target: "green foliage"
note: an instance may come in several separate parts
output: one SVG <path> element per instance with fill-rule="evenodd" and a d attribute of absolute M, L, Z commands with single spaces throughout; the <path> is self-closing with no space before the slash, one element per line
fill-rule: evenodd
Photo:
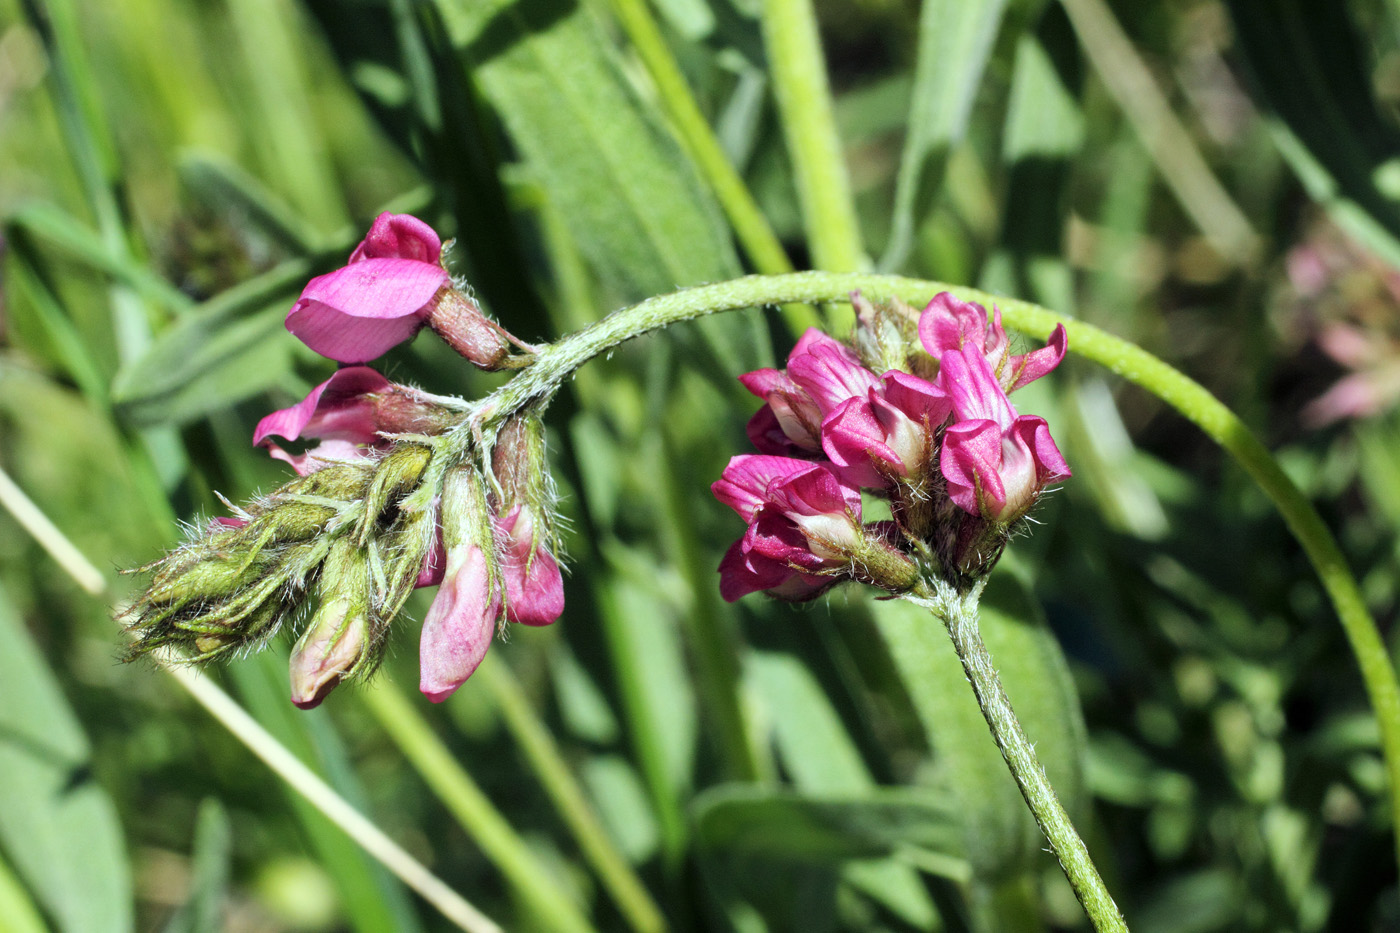
<path fill-rule="evenodd" d="M 0 467 L 110 580 L 103 596 L 84 594 L 7 510 L 0 510 L 0 930 L 212 930 L 251 915 L 264 929 L 442 930 L 447 925 L 148 665 L 127 666 L 110 611 L 132 597 L 113 569 L 145 563 L 176 539 L 175 518 L 196 523 L 291 477 L 247 443 L 256 421 L 331 373 L 283 330 L 282 317 L 307 279 L 340 266 L 378 210 L 413 211 L 458 242 L 448 258 L 493 315 L 527 340 L 547 340 L 647 296 L 747 270 L 706 166 L 610 4 L 564 0 L 366 0 L 350 8 L 325 0 L 0 1 Z M 922 610 L 839 591 L 811 606 L 719 599 L 714 568 L 740 526 L 708 493 L 756 406 L 733 377 L 783 358 L 792 341 L 768 313 L 733 314 L 649 336 L 582 370 L 546 416 L 567 525 L 567 612 L 555 627 L 514 630 L 487 661 L 513 670 L 520 706 L 473 681 L 443 707 L 415 707 L 502 820 L 465 815 L 389 738 L 374 699 L 345 687 L 309 714 L 287 703 L 285 646 L 231 661 L 223 676 L 256 718 L 334 787 L 506 929 L 550 929 L 551 915 L 600 929 L 648 929 L 648 895 L 673 930 L 1033 930 L 1086 928 L 989 736 L 944 630 Z M 816 4 L 852 204 L 808 239 L 793 164 L 839 141 L 790 135 L 784 56 L 762 37 L 763 4 L 737 0 L 666 0 L 648 7 L 696 102 L 797 269 L 833 245 L 872 244 L 882 270 L 980 285 L 1075 314 L 1149 348 L 1207 386 L 1265 438 L 1335 531 L 1374 614 L 1389 620 L 1400 598 L 1400 463 L 1396 75 L 1400 6 L 1373 2 L 1113 4 L 1134 58 L 1104 67 L 1102 23 L 1032 1 Z M 984 604 L 984 635 L 1023 724 L 1135 930 L 1383 929 L 1395 922 L 1396 874 L 1377 724 L 1321 586 L 1263 495 L 1160 403 L 1079 362 L 1016 397 L 1050 422 L 1076 476 L 1037 510 L 1035 534 L 1013 542 Z M 1139 72 L 1155 77 L 1191 152 L 1263 238 L 1254 255 L 1220 256 L 1163 148 L 1114 102 Z M 495 386 L 423 338 L 383 361 L 394 379 L 473 398 Z M 1302 413 L 1346 369 L 1369 394 L 1369 416 L 1320 426 Z M 558 762 L 594 811 L 621 869 L 589 850 L 557 794 Z M 406 616 L 389 632 L 384 678 L 415 684 L 416 625 Z M 520 752 L 531 722 L 552 735 L 557 765 Z M 620 895 L 615 871 L 633 872 L 646 892 Z M 1363 350 L 1329 359 L 1340 332 Z"/>

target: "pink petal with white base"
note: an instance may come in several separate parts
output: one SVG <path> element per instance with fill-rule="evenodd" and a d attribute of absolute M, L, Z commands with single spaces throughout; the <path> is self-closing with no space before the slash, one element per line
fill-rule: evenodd
<path fill-rule="evenodd" d="M 991 419 L 1004 429 L 1015 421 L 1016 414 L 987 360 L 977 349 L 969 348 L 943 353 L 936 383 L 950 401 L 954 413 L 958 421 Z"/>

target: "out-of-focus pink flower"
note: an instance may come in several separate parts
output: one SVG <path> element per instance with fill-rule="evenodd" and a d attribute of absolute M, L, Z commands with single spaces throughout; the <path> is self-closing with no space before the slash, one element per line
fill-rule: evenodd
<path fill-rule="evenodd" d="M 496 522 L 501 551 L 501 570 L 506 590 L 506 614 L 509 621 L 532 625 L 547 625 L 558 619 L 564 609 L 564 594 L 562 576 L 557 562 L 537 536 L 533 511 L 523 503 L 518 503 Z"/>
<path fill-rule="evenodd" d="M 780 456 L 813 456 L 821 453 L 821 427 L 824 417 L 846 400 L 863 395 L 880 381 L 876 375 L 861 365 L 853 350 L 819 331 L 809 328 L 790 353 L 786 370 L 762 369 L 738 377 L 746 388 L 767 403 L 750 420 L 747 430 L 749 438 L 762 453 Z"/>
<path fill-rule="evenodd" d="M 1067 349 L 1067 335 L 1062 325 L 1056 325 L 1045 347 L 1023 355 L 1008 355 L 1009 339 L 1002 323 L 1000 310 L 994 306 L 990 323 L 986 310 L 979 304 L 961 301 L 950 293 L 944 292 L 936 296 L 922 312 L 919 323 L 920 339 L 926 351 L 937 360 L 946 352 L 971 347 L 984 356 L 1001 387 L 1008 393 L 1029 383 L 1053 370 L 1063 358 Z"/>
<path fill-rule="evenodd" d="M 389 446 L 384 434 L 407 433 L 437 433 L 445 425 L 446 410 L 425 400 L 416 390 L 392 383 L 372 368 L 358 366 L 340 369 L 295 405 L 272 413 L 262 419 L 255 429 L 253 444 L 265 447 L 274 458 L 290 463 L 301 476 L 323 467 L 326 461 L 352 459 Z M 294 440 L 305 437 L 322 439 L 321 444 L 301 454 L 288 454 L 270 439 L 272 435 Z"/>
<path fill-rule="evenodd" d="M 483 659 L 495 634 L 502 607 L 500 586 L 483 551 L 475 544 L 462 543 L 448 551 L 444 577 L 423 624 L 420 643 L 420 690 L 433 702 L 442 702 L 467 680 Z"/>
<path fill-rule="evenodd" d="M 864 539 L 859 489 L 841 481 L 826 465 L 784 457 L 742 454 L 731 459 L 721 478 L 711 486 L 716 498 L 736 511 L 748 525 L 744 538 L 729 550 L 721 565 L 721 593 L 728 602 L 760 589 L 788 599 L 810 598 L 835 581 L 826 572 L 847 566 Z"/>
<path fill-rule="evenodd" d="M 937 431 L 951 412 L 951 404 L 939 386 L 915 376 L 894 370 L 885 374 L 879 386 L 843 403 L 824 420 L 822 428 L 823 448 L 844 480 L 858 486 L 883 487 L 895 478 L 918 478 L 930 469 L 936 451 Z"/>
<path fill-rule="evenodd" d="M 415 334 L 431 310 L 430 304 L 439 291 L 450 284 L 450 277 L 439 263 L 442 243 L 430 226 L 411 216 L 383 213 L 376 219 L 364 241 L 353 252 L 347 266 L 310 281 L 286 317 L 286 328 L 319 354 L 338 361 L 352 363 L 372 360 Z"/>
<path fill-rule="evenodd" d="M 1071 472 L 1051 437 L 1046 421 L 1036 416 L 1017 416 L 989 363 L 977 347 L 969 346 L 942 354 L 938 382 L 952 403 L 955 422 L 945 429 L 940 464 L 950 499 L 968 513 L 992 522 L 1010 523 L 1027 513 L 1045 486 L 1069 477 Z"/>

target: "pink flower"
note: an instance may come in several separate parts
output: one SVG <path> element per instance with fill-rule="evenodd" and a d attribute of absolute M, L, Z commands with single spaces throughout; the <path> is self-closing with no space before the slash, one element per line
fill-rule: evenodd
<path fill-rule="evenodd" d="M 563 612 L 564 594 L 561 572 L 555 559 L 537 538 L 534 513 L 521 502 L 496 521 L 497 537 L 502 549 L 501 569 L 506 589 L 506 616 L 509 621 L 532 625 L 546 625 L 555 621 Z"/>
<path fill-rule="evenodd" d="M 383 434 L 406 433 L 437 433 L 445 427 L 447 410 L 425 400 L 422 394 L 408 387 L 394 384 L 370 367 L 356 366 L 341 369 L 311 391 L 302 402 L 264 417 L 255 428 L 253 443 L 265 447 L 274 458 L 290 463 L 299 475 L 305 475 L 322 467 L 326 461 L 352 459 L 366 455 L 370 450 L 387 448 L 390 444 Z M 303 437 L 320 438 L 323 443 L 300 454 L 289 454 L 267 438 L 274 435 L 293 441 Z"/>
<path fill-rule="evenodd" d="M 1000 310 L 994 306 L 990 324 L 985 308 L 976 303 L 962 302 L 947 291 L 936 296 L 922 312 L 919 323 L 919 336 L 926 351 L 936 359 L 941 359 L 947 351 L 971 347 L 984 356 L 1001 387 L 1008 393 L 1037 379 L 1054 369 L 1064 357 L 1067 349 L 1067 335 L 1062 325 L 1057 325 L 1045 347 L 1027 354 L 1008 356 L 1009 339 L 1002 324 Z"/>
<path fill-rule="evenodd" d="M 376 358 L 414 335 L 424 323 L 437 292 L 450 284 L 450 277 L 440 264 L 441 242 L 430 226 L 411 216 L 383 213 L 377 218 L 363 242 L 353 252 L 347 266 L 310 281 L 286 317 L 286 328 L 319 354 L 343 362 L 361 362 Z"/>
<path fill-rule="evenodd" d="M 860 364 L 858 357 L 850 348 L 815 329 L 808 329 L 790 353 L 786 370 L 762 369 L 738 377 L 746 388 L 767 403 L 750 420 L 747 430 L 749 438 L 762 453 L 783 456 L 805 456 L 819 454 L 822 448 L 821 429 L 823 418 L 844 401 L 864 394 L 878 383 L 878 377 Z"/>
<path fill-rule="evenodd" d="M 951 401 L 956 421 L 945 429 L 940 464 L 950 499 L 968 513 L 992 522 L 1009 523 L 1025 515 L 1046 485 L 1070 477 L 1070 471 L 1054 442 L 1044 419 L 1034 416 L 1017 416 L 991 366 L 978 347 L 970 345 L 942 354 L 938 382 Z"/>
<path fill-rule="evenodd" d="M 951 412 L 951 403 L 937 385 L 909 374 L 893 370 L 885 374 L 880 385 L 869 389 L 864 396 L 849 399 L 827 416 L 822 425 L 822 446 L 844 480 L 858 486 L 885 487 L 896 477 L 917 481 L 930 469 L 936 451 L 937 431 Z"/>
<path fill-rule="evenodd" d="M 760 589 L 787 599 L 811 598 L 835 581 L 831 573 L 851 563 L 852 554 L 864 544 L 859 489 L 842 482 L 826 465 L 777 456 L 743 455 L 734 457 L 711 489 L 720 501 L 734 509 L 749 526 L 742 540 L 733 546 L 720 565 L 722 594 L 728 602 Z"/>
<path fill-rule="evenodd" d="M 422 628 L 420 644 L 420 690 L 433 702 L 442 702 L 467 680 L 483 659 L 493 639 L 501 611 L 501 592 L 490 563 L 479 546 L 465 543 L 454 547 L 447 553 L 447 565 L 442 584 L 430 607 Z"/>

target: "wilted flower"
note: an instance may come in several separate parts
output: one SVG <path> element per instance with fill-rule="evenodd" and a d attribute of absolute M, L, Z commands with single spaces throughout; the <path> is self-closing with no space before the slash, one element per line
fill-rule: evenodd
<path fill-rule="evenodd" d="M 272 457 L 286 461 L 301 475 L 312 472 L 328 461 L 350 459 L 367 454 L 373 449 L 387 449 L 392 443 L 386 435 L 416 433 L 439 434 L 450 422 L 453 412 L 426 394 L 406 386 L 394 384 L 370 367 L 356 366 L 341 369 L 311 391 L 301 403 L 266 415 L 257 425 L 252 443 L 266 448 Z M 269 439 L 273 435 L 293 441 L 305 437 L 321 439 L 323 443 L 300 454 L 289 454 Z"/>

